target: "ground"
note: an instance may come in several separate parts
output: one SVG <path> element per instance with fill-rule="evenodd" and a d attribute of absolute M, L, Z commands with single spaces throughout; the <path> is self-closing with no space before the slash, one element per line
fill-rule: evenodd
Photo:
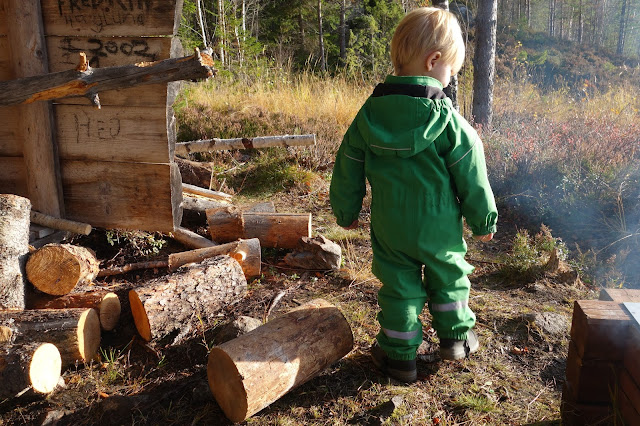
<path fill-rule="evenodd" d="M 505 214 L 494 242 L 485 244 L 469 240 L 469 260 L 477 268 L 471 276 L 472 286 L 470 305 L 477 315 L 477 329 L 482 348 L 469 359 L 459 362 L 444 362 L 439 359 L 437 342 L 427 310 L 423 313 L 425 342 L 420 353 L 418 381 L 408 386 L 395 382 L 377 371 L 367 355 L 378 329 L 375 319 L 378 282 L 369 272 L 370 246 L 364 230 L 339 238 L 345 256 L 344 269 L 329 273 L 291 269 L 282 261 L 284 250 L 264 250 L 262 277 L 249 283 L 249 291 L 241 302 L 224 310 L 207 328 L 178 345 L 141 342 L 126 313 L 117 329 L 103 335 L 100 360 L 64 371 L 63 385 L 46 397 L 25 396 L 0 402 L 0 425 L 27 424 L 202 424 L 219 425 L 230 424 L 213 398 L 206 379 L 207 351 L 216 343 L 216 334 L 224 324 L 241 315 L 266 320 L 265 316 L 271 307 L 270 319 L 312 298 L 322 297 L 338 306 L 351 325 L 355 342 L 353 350 L 344 358 L 247 420 L 246 424 L 401 424 L 412 425 L 497 424 L 559 424 L 561 395 L 574 300 L 597 297 L 596 290 L 587 286 L 563 262 L 559 267 L 541 268 L 532 274 L 517 274 L 505 267 L 518 229 L 516 221 Z M 277 211 L 309 211 L 313 213 L 315 231 L 332 235 L 335 231 L 324 192 L 312 190 L 290 191 L 276 200 Z M 132 250 L 106 244 L 106 231 L 96 230 L 92 237 L 73 241 L 94 248 L 103 264 L 132 261 Z M 166 272 L 161 270 L 150 270 L 99 280 L 95 285 L 113 288 L 126 287 Z M 182 248 L 172 242 L 163 246 L 157 257 Z M 274 307 L 273 300 L 283 291 L 284 295 Z M 362 220 L 367 223 L 366 210 Z"/>

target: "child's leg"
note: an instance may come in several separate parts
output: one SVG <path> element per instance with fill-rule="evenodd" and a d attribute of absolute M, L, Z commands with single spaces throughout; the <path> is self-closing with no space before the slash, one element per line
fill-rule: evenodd
<path fill-rule="evenodd" d="M 399 252 L 391 250 L 384 244 L 376 239 L 372 231 L 373 264 L 372 268 L 373 272 L 383 284 L 378 293 L 378 302 L 381 309 L 377 317 L 382 329 L 377 336 L 378 345 L 382 348 L 389 358 L 399 360 L 410 360 L 415 359 L 417 349 L 422 342 L 422 325 L 418 317 L 422 310 L 427 298 L 426 291 L 422 283 L 422 264 Z"/>

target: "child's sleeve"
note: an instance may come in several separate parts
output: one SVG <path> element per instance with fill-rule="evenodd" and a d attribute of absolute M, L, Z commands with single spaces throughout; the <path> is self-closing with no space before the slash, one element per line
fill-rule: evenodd
<path fill-rule="evenodd" d="M 330 188 L 330 202 L 338 225 L 344 227 L 351 225 L 358 217 L 366 191 L 364 165 L 365 155 L 362 144 L 358 143 L 361 137 L 354 122 L 346 133 L 336 156 Z"/>
<path fill-rule="evenodd" d="M 449 144 L 449 148 L 444 156 L 449 172 L 452 177 L 457 196 L 460 202 L 462 213 L 474 235 L 485 235 L 496 232 L 496 226 L 498 214 L 493 193 L 488 179 L 483 144 L 474 128 L 461 116 L 455 111 L 451 121 L 445 132 Z"/>

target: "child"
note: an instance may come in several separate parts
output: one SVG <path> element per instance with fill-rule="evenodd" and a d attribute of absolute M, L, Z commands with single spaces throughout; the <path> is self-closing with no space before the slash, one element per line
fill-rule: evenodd
<path fill-rule="evenodd" d="M 432 324 L 440 340 L 441 359 L 454 360 L 465 358 L 479 348 L 478 340 L 472 328 L 475 324 L 475 316 L 468 306 L 470 283 L 466 276 L 474 270 L 464 259 L 467 247 L 463 237 L 463 215 L 477 240 L 490 241 L 496 229 L 497 211 L 487 176 L 482 142 L 472 127 L 454 108 L 442 90 L 461 67 L 464 57 L 464 45 L 460 28 L 454 15 L 441 9 L 424 7 L 413 10 L 401 21 L 392 39 L 391 54 L 395 73 L 379 84 L 359 112 L 345 135 L 336 157 L 330 192 L 331 206 L 340 226 L 350 229 L 358 227 L 358 217 L 366 191 L 365 176 L 371 186 L 371 241 L 373 253 L 372 271 L 383 284 L 378 294 L 380 331 L 372 351 L 373 362 L 389 376 L 404 382 L 412 382 L 417 378 L 416 351 L 422 341 L 422 325 L 418 317 L 427 301 L 433 318 Z"/>

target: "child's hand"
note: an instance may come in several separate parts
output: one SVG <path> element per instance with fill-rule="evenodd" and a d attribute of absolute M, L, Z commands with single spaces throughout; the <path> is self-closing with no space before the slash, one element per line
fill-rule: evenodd
<path fill-rule="evenodd" d="M 495 233 L 491 233 L 489 234 L 480 236 L 478 235 L 474 235 L 473 238 L 480 241 L 485 242 L 491 241 Z"/>
<path fill-rule="evenodd" d="M 356 218 L 350 225 L 346 227 L 343 227 L 343 229 L 350 230 L 358 228 L 359 224 L 358 218 L 357 220 Z"/>

